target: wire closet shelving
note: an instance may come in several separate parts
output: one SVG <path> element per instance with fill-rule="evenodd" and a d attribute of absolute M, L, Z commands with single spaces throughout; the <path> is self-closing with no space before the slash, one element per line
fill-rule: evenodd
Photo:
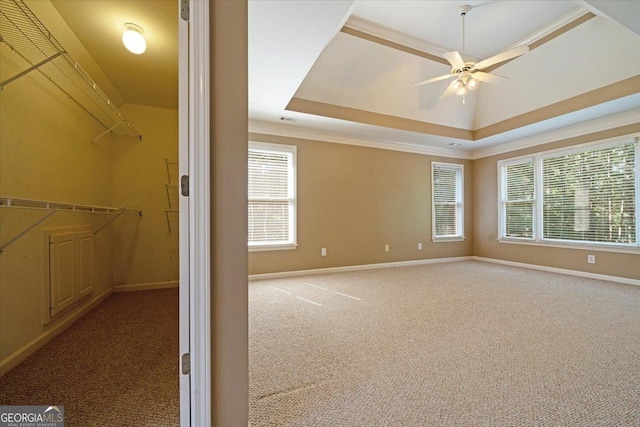
<path fill-rule="evenodd" d="M 41 73 L 54 85 L 75 102 L 107 130 L 93 139 L 94 141 L 110 132 L 120 135 L 132 136 L 142 141 L 142 136 L 84 70 L 62 46 L 25 4 L 22 0 L 0 0 L 0 41 L 25 62 L 27 68 L 0 83 L 0 90 L 4 90 L 7 85 L 34 71 Z"/>
<path fill-rule="evenodd" d="M 5 243 L 0 245 L 0 254 L 9 246 L 40 224 L 58 212 L 69 212 L 110 215 L 114 215 L 97 229 L 92 232 L 95 235 L 116 219 L 122 215 L 135 215 L 142 216 L 142 210 L 132 207 L 115 207 L 65 203 L 61 202 L 17 198 L 5 197 L 0 196 L 0 208 L 31 209 L 47 211 L 47 213 L 14 236 Z"/>

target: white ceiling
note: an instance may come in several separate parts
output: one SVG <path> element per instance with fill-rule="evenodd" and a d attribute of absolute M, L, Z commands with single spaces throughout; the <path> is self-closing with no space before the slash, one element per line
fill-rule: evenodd
<path fill-rule="evenodd" d="M 610 98 L 584 95 L 640 74 L 640 1 L 601 1 L 597 0 L 551 1 L 255 0 L 249 0 L 249 114 L 251 131 L 300 136 L 331 141 L 469 157 L 482 150 L 495 150 L 497 145 L 526 140 L 546 132 L 583 125 L 618 114 L 631 121 L 640 110 L 640 85 L 637 78 Z M 90 53 L 89 63 L 97 63 L 97 81 L 117 103 L 126 102 L 177 109 L 177 0 L 50 0 L 27 0 L 35 9 L 46 3 L 54 10 Z M 451 80 L 410 88 L 407 84 L 450 72 L 450 66 L 415 54 L 406 49 L 340 31 L 345 26 L 437 57 L 450 50 L 462 51 L 462 20 L 457 9 L 466 3 L 472 7 L 466 17 L 465 54 L 482 59 L 521 44 L 535 47 L 528 53 L 490 72 L 511 78 L 506 86 L 494 86 L 484 83 L 467 95 L 465 104 L 455 95 L 440 99 Z M 119 40 L 125 21 L 142 25 L 148 40 L 148 52 L 138 57 L 124 50 Z M 463 131 L 467 135 L 501 122 L 516 123 L 481 136 L 464 138 L 389 123 L 395 119 Z M 554 31 L 590 12 L 596 16 L 557 36 Z M 291 101 L 301 100 L 318 107 L 312 115 Z M 571 101 L 573 96 L 584 101 L 573 109 L 557 107 Z M 348 117 L 342 113 L 345 109 L 357 113 Z M 538 118 L 517 121 L 532 114 Z M 369 119 L 353 119 L 359 115 Z"/>
<path fill-rule="evenodd" d="M 606 14 L 599 9 L 596 1 L 379 1 L 253 1 L 249 2 L 250 130 L 319 138 L 337 142 L 366 143 L 419 151 L 427 149 L 457 155 L 528 138 L 535 135 L 640 109 L 640 87 L 636 87 L 637 80 L 616 99 L 589 101 L 530 122 L 526 121 L 474 141 L 406 129 L 376 126 L 375 121 L 365 120 L 360 123 L 341 119 L 340 108 L 472 131 L 560 105 L 572 98 L 581 96 L 640 74 L 640 36 L 633 31 L 636 20 L 628 19 L 629 13 L 640 17 L 640 2 L 606 2 Z M 440 101 L 451 80 L 420 87 L 407 87 L 410 83 L 449 73 L 450 66 L 340 31 L 343 25 L 437 56 L 448 50 L 462 51 L 462 20 L 457 10 L 466 3 L 473 7 L 466 16 L 466 54 L 482 59 L 521 44 L 534 46 L 530 52 L 490 72 L 512 79 L 506 86 L 494 86 L 484 83 L 466 96 L 465 105 L 456 94 Z M 320 107 L 311 114 L 285 110 L 292 97 L 310 101 Z M 556 36 L 554 31 L 590 12 L 595 12 L 596 16 Z M 625 17 L 622 23 L 611 19 L 617 14 Z M 282 116 L 293 121 L 281 121 Z"/>

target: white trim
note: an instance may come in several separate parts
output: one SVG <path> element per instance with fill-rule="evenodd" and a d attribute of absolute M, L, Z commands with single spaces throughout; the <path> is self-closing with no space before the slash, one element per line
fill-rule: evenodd
<path fill-rule="evenodd" d="M 450 237 L 446 236 L 441 236 L 439 237 L 435 237 L 431 239 L 433 243 L 454 242 L 464 241 L 465 240 L 465 236 L 454 236 Z"/>
<path fill-rule="evenodd" d="M 526 238 L 507 238 L 503 237 L 496 240 L 502 244 L 512 244 L 530 246 L 550 247 L 576 250 L 608 252 L 635 254 L 640 254 L 640 247 L 638 246 L 624 245 L 618 246 L 607 244 L 598 244 L 598 242 L 584 243 L 568 241 L 565 243 L 561 241 L 550 241 L 548 238 L 543 241 L 538 241 Z"/>
<path fill-rule="evenodd" d="M 135 284 L 120 285 L 114 286 L 113 291 L 115 293 L 155 290 L 164 289 L 175 288 L 179 287 L 179 281 L 166 281 L 162 282 L 155 282 Z"/>
<path fill-rule="evenodd" d="M 430 264 L 466 261 L 472 260 L 473 256 L 463 256 L 459 257 L 439 258 L 382 263 L 359 265 L 335 267 L 305 270 L 290 271 L 258 274 L 249 275 L 249 281 L 271 279 L 287 277 L 293 277 L 332 273 L 341 272 L 367 270 L 410 266 Z"/>
<path fill-rule="evenodd" d="M 297 145 L 250 141 L 248 142 L 248 150 L 259 151 L 269 153 L 286 154 L 291 155 L 291 159 L 290 168 L 288 168 L 288 194 L 286 199 L 282 197 L 281 201 L 289 201 L 289 234 L 290 240 L 283 242 L 278 242 L 270 241 L 266 243 L 257 242 L 253 244 L 249 243 L 248 248 L 249 252 L 258 251 L 283 250 L 294 249 L 297 247 Z M 275 198 L 271 199 L 267 198 L 264 200 L 275 200 Z"/>
<path fill-rule="evenodd" d="M 510 142 L 475 150 L 470 154 L 473 160 L 523 149 L 593 133 L 637 123 L 640 122 L 640 109 L 636 109 L 630 111 L 569 126 L 514 140 Z"/>
<path fill-rule="evenodd" d="M 211 345 L 211 261 L 210 156 L 210 82 L 209 1 L 191 1 L 190 6 L 189 63 L 189 160 L 190 181 L 189 212 L 190 301 L 191 399 L 191 426 L 203 426 L 212 424 L 212 390 L 211 386 L 212 372 Z"/>
<path fill-rule="evenodd" d="M 182 354 L 190 353 L 190 309 L 190 269 L 189 244 L 190 240 L 189 211 L 189 198 L 184 196 L 180 191 L 179 200 L 179 333 L 179 353 L 177 362 L 180 366 Z M 178 17 L 179 24 L 179 130 L 178 171 L 180 176 L 189 175 L 189 101 L 190 97 L 189 88 L 189 23 Z M 180 426 L 187 427 L 191 425 L 191 397 L 192 393 L 190 375 L 184 375 L 179 367 L 180 403 Z"/>
<path fill-rule="evenodd" d="M 270 244 L 268 245 L 248 245 L 248 251 L 251 252 L 276 251 L 281 250 L 294 250 L 299 246 L 296 244 L 284 244 L 278 245 Z"/>
<path fill-rule="evenodd" d="M 315 141 L 335 143 L 404 152 L 427 155 L 469 160 L 473 158 L 470 150 L 441 148 L 389 141 L 360 137 L 353 135 L 348 135 L 336 132 L 278 123 L 274 123 L 258 120 L 250 120 L 249 125 L 249 132 L 259 134 L 304 139 Z M 252 140 L 256 140 L 260 138 L 252 138 Z"/>
<path fill-rule="evenodd" d="M 530 269 L 539 270 L 562 274 L 593 279 L 602 280 L 631 285 L 640 286 L 640 280 L 636 279 L 614 276 L 592 273 L 582 271 L 558 268 L 525 263 L 489 258 L 473 256 L 473 260 L 483 262 L 499 264 Z"/>
<path fill-rule="evenodd" d="M 45 331 L 16 351 L 1 361 L 0 362 L 0 377 L 15 367 L 40 348 L 42 347 L 69 327 L 87 313 L 105 300 L 113 293 L 113 289 L 109 288 L 101 294 L 93 299 L 85 305 L 79 307 L 73 311 L 63 320 L 56 322 L 57 319 L 52 322 L 46 331 Z"/>
<path fill-rule="evenodd" d="M 446 163 L 431 161 L 431 195 L 432 217 L 432 242 L 459 241 L 464 239 L 465 206 L 464 205 L 464 165 L 456 163 Z M 452 235 L 436 236 L 436 229 L 435 194 L 435 187 L 434 174 L 436 167 L 452 170 L 456 171 L 456 221 L 458 225 L 457 230 L 458 234 Z"/>
<path fill-rule="evenodd" d="M 442 57 L 448 50 L 426 42 L 423 40 L 395 30 L 372 22 L 352 15 L 346 22 L 344 26 L 396 43 L 415 49 L 419 50 L 432 55 Z"/>
<path fill-rule="evenodd" d="M 528 46 L 545 37 L 559 29 L 581 17 L 589 12 L 581 7 L 578 7 L 559 18 L 536 31 L 525 38 L 517 42 L 502 51 L 506 51 L 522 45 Z"/>

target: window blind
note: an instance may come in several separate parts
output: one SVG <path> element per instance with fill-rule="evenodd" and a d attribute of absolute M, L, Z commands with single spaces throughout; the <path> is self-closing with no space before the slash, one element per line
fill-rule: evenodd
<path fill-rule="evenodd" d="M 535 194 L 534 163 L 532 159 L 518 163 L 506 165 L 504 168 L 505 189 L 504 194 L 504 235 L 508 237 L 522 237 L 529 238 L 533 237 L 534 198 Z"/>
<path fill-rule="evenodd" d="M 434 163 L 432 167 L 433 193 L 434 237 L 462 237 L 462 165 L 456 165 L 440 164 Z"/>
<path fill-rule="evenodd" d="M 630 244 L 636 244 L 636 184 L 635 143 L 627 143 L 616 146 L 563 155 L 544 157 L 542 164 L 543 190 L 543 239 Z"/>
<path fill-rule="evenodd" d="M 282 244 L 292 244 L 294 238 L 292 229 L 294 196 L 293 191 L 293 153 L 283 151 L 256 149 L 249 148 L 248 164 L 248 235 L 249 245 Z"/>

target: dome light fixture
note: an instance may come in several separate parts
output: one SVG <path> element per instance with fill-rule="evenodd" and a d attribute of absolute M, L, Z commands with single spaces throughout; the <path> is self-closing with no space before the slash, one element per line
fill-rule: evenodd
<path fill-rule="evenodd" d="M 125 26 L 126 30 L 122 36 L 122 40 L 125 47 L 131 52 L 138 55 L 144 53 L 146 49 L 146 42 L 143 36 L 144 31 L 137 25 L 130 23 L 126 23 Z"/>

